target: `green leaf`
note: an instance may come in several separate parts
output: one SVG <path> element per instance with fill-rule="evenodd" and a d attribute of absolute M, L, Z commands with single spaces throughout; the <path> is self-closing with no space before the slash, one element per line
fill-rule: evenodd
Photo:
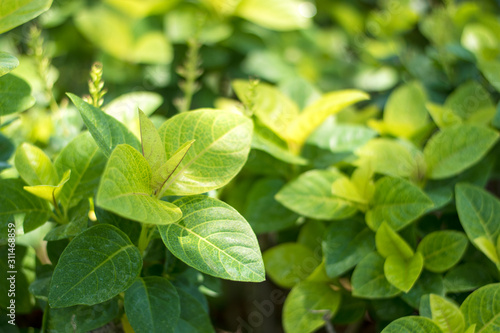
<path fill-rule="evenodd" d="M 368 226 L 373 230 L 377 230 L 384 220 L 394 231 L 399 230 L 411 223 L 433 207 L 433 204 L 429 197 L 419 188 L 410 182 L 400 178 L 385 177 L 378 180 L 375 185 L 375 192 L 371 203 L 372 207 L 366 214 L 366 219 Z"/>
<path fill-rule="evenodd" d="M 387 257 L 384 266 L 384 273 L 387 279 L 390 283 L 401 291 L 408 292 L 413 286 L 422 272 L 424 261 L 422 254 L 418 252 L 410 258 L 404 258 L 397 255 L 391 255 Z"/>
<path fill-rule="evenodd" d="M 24 183 L 19 179 L 0 179 L 0 188 L 2 189 L 0 192 L 0 217 L 2 221 L 7 221 L 12 216 L 19 214 L 24 214 L 24 221 L 23 225 L 25 234 L 26 233 L 33 230 L 44 224 L 49 219 L 50 211 L 47 202 L 25 191 L 23 188 Z"/>
<path fill-rule="evenodd" d="M 447 332 L 460 333 L 464 332 L 465 328 L 465 322 L 464 317 L 459 308 L 453 303 L 438 295 L 430 294 L 430 304 L 432 316 L 432 320 L 441 328 L 443 332 Z"/>
<path fill-rule="evenodd" d="M 246 202 L 243 211 L 243 215 L 252 227 L 256 234 L 274 231 L 278 231 L 295 225 L 299 216 L 285 207 L 275 200 L 275 196 L 285 183 L 284 181 L 278 178 L 264 178 L 257 181 L 251 188 L 249 192 L 245 192 L 246 198 Z"/>
<path fill-rule="evenodd" d="M 478 248 L 491 260 L 496 263 L 500 263 L 495 247 L 496 241 L 500 234 L 500 225 L 496 218 L 500 213 L 500 201 L 491 194 L 476 186 L 464 183 L 459 183 L 456 187 L 456 201 L 457 211 L 462 225 L 468 237 L 474 245 Z"/>
<path fill-rule="evenodd" d="M 485 127 L 464 124 L 446 128 L 436 134 L 429 140 L 424 149 L 424 154 L 427 165 L 427 174 L 430 179 L 441 179 L 456 175 L 481 160 L 498 139 L 498 133 Z"/>
<path fill-rule="evenodd" d="M 31 94 L 31 87 L 26 81 L 10 73 L 0 77 L 0 116 L 4 116 L 10 114 L 26 110 L 32 107 L 35 103 L 35 98 Z"/>
<path fill-rule="evenodd" d="M 468 81 L 461 85 L 449 95 L 445 103 L 445 107 L 451 110 L 462 119 L 470 123 L 487 124 L 490 122 L 496 111 L 488 91 L 477 81 Z"/>
<path fill-rule="evenodd" d="M 97 144 L 102 150 L 105 156 L 109 157 L 114 148 L 119 144 L 126 143 L 140 151 L 140 144 L 136 137 L 122 124 L 117 120 L 111 116 L 108 115 L 99 109 L 83 101 L 82 99 L 75 95 L 68 93 L 68 96 L 76 106 L 80 113 L 84 122 Z"/>
<path fill-rule="evenodd" d="M 20 25 L 33 19 L 49 9 L 52 3 L 52 0 L 22 0 L 18 1 L 3 1 L 0 5 L 0 34 L 12 29 Z"/>
<path fill-rule="evenodd" d="M 395 287 L 387 281 L 384 272 L 384 258 L 374 251 L 360 261 L 354 270 L 351 280 L 352 286 L 352 296 L 370 299 L 390 298 L 400 293 L 400 290 Z"/>
<path fill-rule="evenodd" d="M 291 288 L 299 282 L 306 279 L 320 263 L 321 259 L 321 255 L 316 254 L 310 249 L 303 244 L 295 243 L 282 243 L 264 252 L 263 257 L 264 263 L 266 267 L 266 272 L 274 283 L 284 288 Z"/>
<path fill-rule="evenodd" d="M 382 330 L 382 333 L 419 333 L 423 332 L 430 333 L 443 333 L 438 325 L 429 319 L 424 317 L 412 316 L 400 318 L 392 322 Z"/>
<path fill-rule="evenodd" d="M 461 118 L 457 115 L 450 109 L 443 106 L 428 102 L 426 105 L 426 107 L 437 126 L 442 129 L 456 125 L 461 124 L 462 122 Z"/>
<path fill-rule="evenodd" d="M 167 161 L 163 144 L 157 130 L 154 125 L 144 112 L 138 109 L 140 122 L 141 143 L 142 149 L 142 154 L 145 158 L 150 166 L 154 178 L 156 174 L 160 173 L 160 169 L 163 165 Z"/>
<path fill-rule="evenodd" d="M 54 163 L 56 169 L 60 177 L 66 170 L 71 169 L 71 177 L 62 189 L 60 196 L 60 202 L 67 210 L 79 203 L 82 199 L 86 199 L 93 196 L 97 189 L 101 175 L 106 163 L 106 159 L 96 143 L 92 138 L 89 132 L 84 132 L 71 141 L 60 153 Z"/>
<path fill-rule="evenodd" d="M 444 276 L 444 285 L 447 292 L 453 293 L 457 293 L 471 291 L 493 282 L 493 280 L 487 268 L 482 264 L 470 262 L 472 263 L 464 263 L 453 268 Z"/>
<path fill-rule="evenodd" d="M 154 276 L 139 278 L 125 291 L 124 304 L 126 314 L 131 326 L 136 333 L 149 332 L 158 332 L 173 333 L 175 327 L 180 315 L 180 303 L 179 296 L 174 286 L 165 278 Z"/>
<path fill-rule="evenodd" d="M 17 58 L 10 54 L 5 52 L 0 52 L 0 77 L 6 74 L 11 71 L 19 65 L 19 61 Z"/>
<path fill-rule="evenodd" d="M 334 223 L 330 226 L 322 243 L 322 246 L 325 259 L 325 268 L 328 275 L 332 278 L 339 276 L 343 274 L 355 266 L 365 257 L 375 249 L 375 244 L 373 232 L 363 224 L 353 220 L 342 220 Z"/>
<path fill-rule="evenodd" d="M 468 242 L 467 237 L 461 232 L 450 230 L 432 232 L 425 236 L 419 244 L 417 250 L 424 256 L 424 267 L 428 270 L 433 272 L 440 273 L 448 270 L 458 263 L 466 251 Z"/>
<path fill-rule="evenodd" d="M 345 176 L 333 168 L 328 170 L 312 170 L 304 173 L 284 186 L 276 195 L 276 200 L 289 209 L 304 216 L 322 220 L 343 219 L 354 214 L 357 209 L 347 201 L 334 196 L 331 191 L 331 186 L 335 180 Z"/>
<path fill-rule="evenodd" d="M 480 332 L 484 333 L 497 332 L 500 328 L 500 284 L 498 283 L 484 286 L 470 294 L 461 305 L 460 309 L 464 315 L 466 327 L 476 324 L 476 332 L 480 333 Z"/>
<path fill-rule="evenodd" d="M 497 91 L 500 91 L 500 62 L 496 60 L 486 61 L 488 60 L 484 60 L 479 62 L 478 67 L 489 82 L 491 85 L 495 87 Z"/>
<path fill-rule="evenodd" d="M 409 259 L 413 257 L 414 253 L 412 249 L 405 240 L 394 231 L 387 223 L 383 222 L 377 230 L 375 237 L 376 244 L 377 250 L 384 258 L 388 258 L 389 256 L 396 255 L 404 259 Z"/>
<path fill-rule="evenodd" d="M 349 124 L 338 124 L 332 121 L 326 121 L 306 139 L 308 143 L 316 145 L 321 148 L 329 150 L 333 152 L 340 152 L 353 151 L 364 145 L 370 140 L 374 138 L 377 134 L 376 132 L 364 126 Z"/>
<path fill-rule="evenodd" d="M 326 283 L 321 283 L 304 281 L 293 287 L 286 299 L 283 309 L 283 326 L 286 333 L 310 333 L 325 325 L 325 321 L 334 316 L 340 307 L 341 301 L 341 295 L 339 291 L 334 291 L 330 285 Z"/>
<path fill-rule="evenodd" d="M 248 223 L 238 212 L 228 205 L 216 199 L 204 196 L 193 196 L 181 198 L 173 203 L 183 211 L 183 218 L 178 222 L 158 227 L 164 243 L 173 254 L 187 264 L 206 274 L 230 280 L 259 282 L 265 280 L 264 266 L 256 237 Z"/>
<path fill-rule="evenodd" d="M 108 300 L 129 288 L 139 274 L 142 267 L 142 258 L 138 249 L 133 245 L 125 234 L 115 227 L 105 224 L 93 226 L 74 238 L 63 252 L 54 271 L 50 287 L 49 298 L 49 303 L 52 308 L 58 308 L 76 305 L 94 305 Z"/>
<path fill-rule="evenodd" d="M 252 122 L 247 118 L 231 112 L 211 109 L 204 109 L 196 111 L 186 112 L 172 117 L 161 126 L 159 132 L 165 146 L 167 158 L 171 158 L 176 151 L 185 143 L 192 140 L 196 140 L 173 174 L 165 184 L 166 190 L 165 195 L 188 195 L 204 193 L 224 186 L 240 171 L 247 159 L 252 139 Z"/>
<path fill-rule="evenodd" d="M 192 140 L 187 142 L 180 146 L 176 152 L 162 165 L 160 167 L 156 174 L 153 174 L 152 182 L 152 186 L 155 191 L 159 191 L 159 197 L 162 198 L 163 194 L 168 188 L 164 185 L 169 179 L 176 170 L 182 161 L 193 144 L 195 140 Z"/>
<path fill-rule="evenodd" d="M 122 216 L 142 223 L 155 224 L 165 224 L 172 223 L 180 219 L 182 215 L 181 209 L 171 203 L 164 201 L 152 196 L 151 181 L 152 176 L 150 167 L 144 157 L 136 150 L 131 146 L 123 144 L 117 146 L 110 156 L 103 174 L 97 194 L 96 203 L 98 206 Z"/>
<path fill-rule="evenodd" d="M 66 182 L 70 179 L 71 170 L 67 170 L 62 177 L 60 181 L 57 185 L 44 185 L 28 186 L 24 186 L 24 189 L 38 197 L 51 202 L 56 203 L 61 192 L 62 188 Z"/>
<path fill-rule="evenodd" d="M 175 328 L 175 333 L 213 333 L 215 332 L 210 321 L 210 318 L 203 304 L 189 291 L 187 289 L 178 287 L 177 291 L 180 298 L 180 317 Z"/>
<path fill-rule="evenodd" d="M 21 177 L 28 184 L 32 186 L 39 185 L 53 185 L 57 184 L 59 178 L 55 169 L 49 157 L 39 148 L 28 143 L 24 143 L 17 147 L 15 158 L 15 166 Z"/>

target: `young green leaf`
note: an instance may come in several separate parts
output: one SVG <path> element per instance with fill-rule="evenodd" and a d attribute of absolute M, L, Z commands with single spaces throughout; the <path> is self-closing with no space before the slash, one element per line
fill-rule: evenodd
<path fill-rule="evenodd" d="M 426 235 L 418 245 L 417 252 L 423 253 L 424 261 L 424 265 L 427 270 L 438 273 L 446 271 L 458 263 L 466 251 L 468 242 L 467 237 L 461 232 L 450 230 L 444 230 L 442 231 L 437 231 Z"/>
<path fill-rule="evenodd" d="M 310 333 L 325 325 L 325 321 L 333 317 L 339 309 L 341 302 L 341 293 L 333 290 L 327 283 L 321 283 L 308 281 L 304 281 L 293 287 L 286 299 L 283 310 L 283 327 L 287 333 Z"/>
<path fill-rule="evenodd" d="M 403 258 L 397 254 L 388 256 L 384 264 L 384 274 L 389 282 L 400 290 L 407 293 L 413 286 L 422 272 L 424 261 L 422 254 L 418 252 L 409 258 Z"/>
<path fill-rule="evenodd" d="M 430 179 L 440 179 L 450 177 L 458 174 L 469 167 L 475 164 L 482 159 L 498 139 L 498 133 L 488 128 L 472 125 L 463 124 L 445 128 L 440 132 L 436 134 L 429 140 L 424 149 L 424 155 L 427 166 L 427 174 Z"/>
<path fill-rule="evenodd" d="M 179 296 L 174 286 L 165 278 L 154 276 L 147 276 L 149 277 L 139 278 L 126 290 L 124 300 L 124 308 L 131 326 L 136 333 L 149 332 L 155 333 L 158 332 L 173 333 L 180 315 L 180 303 Z"/>
<path fill-rule="evenodd" d="M 108 300 L 129 288 L 139 275 L 142 265 L 142 258 L 138 249 L 133 245 L 125 234 L 114 226 L 105 224 L 93 226 L 75 237 L 63 252 L 53 273 L 48 299 L 51 307 L 56 308 L 67 307 L 80 304 L 85 305 L 94 305 Z"/>
<path fill-rule="evenodd" d="M 419 188 L 410 182 L 399 178 L 385 177 L 378 180 L 375 185 L 375 192 L 371 203 L 372 207 L 366 214 L 366 220 L 369 227 L 373 230 L 377 230 L 384 220 L 390 227 L 396 231 L 401 229 L 411 223 L 422 215 L 428 210 L 434 206 L 429 197 Z"/>
<path fill-rule="evenodd" d="M 331 184 L 339 178 L 344 177 L 341 173 L 334 169 L 327 170 L 312 170 L 304 173 L 284 186 L 276 195 L 276 200 L 289 209 L 304 216 L 322 220 L 342 219 L 350 216 L 354 214 L 356 209 L 352 204 L 345 200 L 334 196 L 331 191 Z"/>
<path fill-rule="evenodd" d="M 28 143 L 24 143 L 17 147 L 15 158 L 15 166 L 21 177 L 28 184 L 32 186 L 41 185 L 56 185 L 59 179 L 56 170 L 49 157 L 39 148 Z"/>
<path fill-rule="evenodd" d="M 365 257 L 375 249 L 375 240 L 373 232 L 363 224 L 353 220 L 343 220 L 333 223 L 327 231 L 326 236 L 322 242 L 322 246 L 325 259 L 325 268 L 328 275 L 332 278 L 339 276 L 343 274 L 355 266 Z"/>
<path fill-rule="evenodd" d="M 464 317 L 462 313 L 459 308 L 455 304 L 440 296 L 434 294 L 430 294 L 430 305 L 432 316 L 432 320 L 445 332 L 462 333 L 465 329 L 465 322 Z"/>
<path fill-rule="evenodd" d="M 122 216 L 142 223 L 155 224 L 165 224 L 172 223 L 180 219 L 182 215 L 181 210 L 175 205 L 152 196 L 151 181 L 152 176 L 150 168 L 145 158 L 135 149 L 128 145 L 123 144 L 117 146 L 110 156 L 103 174 L 97 194 L 96 203 L 98 206 Z"/>
<path fill-rule="evenodd" d="M 140 130 L 141 138 L 142 154 L 145 158 L 150 166 L 152 171 L 153 177 L 160 172 L 160 168 L 165 164 L 166 160 L 166 156 L 164 147 L 160 137 L 154 125 L 148 117 L 141 111 L 143 110 L 138 109 L 140 122 Z"/>
<path fill-rule="evenodd" d="M 382 330 L 382 333 L 419 333 L 423 332 L 430 333 L 443 333 L 440 327 L 431 320 L 424 317 L 412 316 L 400 318 L 392 322 Z"/>
<path fill-rule="evenodd" d="M 8 1 L 0 3 L 0 34 L 5 32 L 33 19 L 50 8 L 53 0 L 26 0 L 22 1 Z"/>
<path fill-rule="evenodd" d="M 166 190 L 164 195 L 188 195 L 199 194 L 219 188 L 225 185 L 240 171 L 247 159 L 252 139 L 252 122 L 247 118 L 231 112 L 218 110 L 204 109 L 196 111 L 181 113 L 171 118 L 162 125 L 159 130 L 160 136 L 164 142 L 167 158 L 171 158 L 183 144 L 192 140 L 196 140 L 172 175 L 165 184 Z"/>
<path fill-rule="evenodd" d="M 116 146 L 120 144 L 127 144 L 140 151 L 140 144 L 137 138 L 121 123 L 113 117 L 108 115 L 99 109 L 85 102 L 76 95 L 68 93 L 67 94 L 79 111 L 85 124 L 99 147 L 107 158 L 109 157 Z"/>
<path fill-rule="evenodd" d="M 159 192 L 158 197 L 162 197 L 164 192 L 169 188 L 164 186 L 175 171 L 178 167 L 186 155 L 188 151 L 191 147 L 195 140 L 191 140 L 183 144 L 163 165 L 161 165 L 156 174 L 153 174 L 152 182 L 152 186 L 155 191 Z"/>
<path fill-rule="evenodd" d="M 173 203 L 183 211 L 183 217 L 180 221 L 167 225 L 159 225 L 158 229 L 165 245 L 175 256 L 189 265 L 206 274 L 230 280 L 259 282 L 265 279 L 264 267 L 257 240 L 248 223 L 238 212 L 228 205 L 216 199 L 200 195 L 181 198 Z"/>
<path fill-rule="evenodd" d="M 476 332 L 480 332 L 485 333 L 498 331 L 500 327 L 500 283 L 496 283 L 481 287 L 468 296 L 462 304 L 460 308 L 461 312 L 464 314 L 466 327 L 476 324 Z"/>
<path fill-rule="evenodd" d="M 476 186 L 464 183 L 459 183 L 456 187 L 456 201 L 457 211 L 462 225 L 468 237 L 474 245 L 478 248 L 495 263 L 500 263 L 495 247 L 497 239 L 500 235 L 500 225 L 495 218 L 500 215 L 500 201 L 491 194 Z"/>
<path fill-rule="evenodd" d="M 389 256 L 396 255 L 404 259 L 409 259 L 413 257 L 414 253 L 412 249 L 403 238 L 396 233 L 387 223 L 383 222 L 378 229 L 376 233 L 375 238 L 377 250 L 383 257 L 388 258 Z"/>
<path fill-rule="evenodd" d="M 370 299 L 390 298 L 400 293 L 400 290 L 388 282 L 384 274 L 384 258 L 376 252 L 372 252 L 359 262 L 354 271 L 351 279 L 352 287 L 352 296 Z"/>
<path fill-rule="evenodd" d="M 19 65 L 19 61 L 17 58 L 10 54 L 5 52 L 0 52 L 0 77 L 6 74 L 11 71 Z"/>
<path fill-rule="evenodd" d="M 70 178 L 71 170 L 67 170 L 63 175 L 62 179 L 60 181 L 57 185 L 44 185 L 28 186 L 24 186 L 24 189 L 38 197 L 56 204 L 59 196 L 64 185 Z"/>
<path fill-rule="evenodd" d="M 306 246 L 298 243 L 282 243 L 264 252 L 263 257 L 264 263 L 266 267 L 266 272 L 274 283 L 284 288 L 291 288 L 299 282 L 306 279 L 320 263 L 321 257 Z"/>
<path fill-rule="evenodd" d="M 60 201 L 63 206 L 68 209 L 76 205 L 83 199 L 93 196 L 98 187 L 101 175 L 106 163 L 106 158 L 97 145 L 89 132 L 84 132 L 71 141 L 60 153 L 54 163 L 56 170 L 61 177 L 65 171 L 71 169 L 71 177 L 68 182 L 64 185 L 60 194 Z"/>

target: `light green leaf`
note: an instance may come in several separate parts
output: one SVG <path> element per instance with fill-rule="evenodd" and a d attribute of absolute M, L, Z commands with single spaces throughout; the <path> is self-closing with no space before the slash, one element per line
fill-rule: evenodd
<path fill-rule="evenodd" d="M 2 221 L 8 221 L 10 217 L 20 214 L 24 214 L 24 221 L 23 226 L 25 234 L 26 233 L 37 228 L 46 222 L 49 218 L 50 214 L 50 210 L 47 202 L 25 191 L 23 188 L 24 183 L 19 179 L 0 179 L 0 187 L 3 191 L 0 191 L 0 217 Z"/>
<path fill-rule="evenodd" d="M 495 87 L 497 91 L 500 91 L 500 62 L 496 60 L 493 60 L 489 61 L 485 60 L 479 62 L 478 66 L 481 71 L 481 72 L 487 79 L 491 85 Z"/>
<path fill-rule="evenodd" d="M 467 237 L 461 232 L 450 230 L 432 232 L 425 236 L 419 244 L 417 250 L 424 256 L 424 265 L 427 270 L 438 273 L 446 271 L 458 263 L 466 251 L 468 242 Z"/>
<path fill-rule="evenodd" d="M 184 217 L 178 222 L 158 227 L 164 243 L 173 254 L 187 264 L 206 274 L 230 280 L 259 282 L 265 280 L 264 266 L 257 240 L 250 226 L 238 212 L 228 205 L 216 199 L 205 196 L 193 196 L 182 198 L 174 202 L 182 211 Z"/>
<path fill-rule="evenodd" d="M 352 287 L 352 296 L 371 299 L 390 298 L 400 293 L 400 290 L 388 282 L 384 273 L 384 258 L 375 252 L 372 252 L 359 262 L 354 271 L 351 279 Z"/>
<path fill-rule="evenodd" d="M 382 333 L 419 333 L 423 332 L 428 333 L 443 333 L 438 325 L 429 319 L 424 317 L 412 316 L 400 318 L 392 322 L 382 330 Z"/>
<path fill-rule="evenodd" d="M 175 327 L 180 315 L 180 303 L 179 296 L 174 286 L 165 278 L 154 276 L 147 276 L 149 277 L 139 278 L 126 290 L 124 300 L 124 307 L 130 324 L 136 333 L 142 333 L 157 332 L 166 333 L 173 333 Z"/>
<path fill-rule="evenodd" d="M 326 236 L 322 242 L 322 246 L 325 259 L 325 268 L 328 275 L 332 278 L 339 276 L 343 274 L 355 266 L 365 257 L 375 249 L 375 244 L 373 232 L 363 224 L 353 220 L 343 220 L 334 222 L 327 231 Z"/>
<path fill-rule="evenodd" d="M 484 253 L 493 261 L 498 264 L 499 260 L 495 247 L 496 241 L 500 234 L 500 225 L 495 217 L 500 216 L 500 201 L 491 194 L 476 186 L 464 183 L 459 183 L 456 187 L 456 201 L 457 211 L 462 225 L 468 237 L 474 245 Z"/>
<path fill-rule="evenodd" d="M 306 28 L 310 23 L 310 19 L 301 14 L 300 7 L 302 3 L 297 0 L 241 0 L 234 10 L 234 15 L 236 15 L 270 29 L 282 31 Z"/>
<path fill-rule="evenodd" d="M 53 203 L 57 203 L 58 198 L 64 185 L 70 178 L 71 170 L 67 170 L 62 177 L 61 181 L 56 185 L 44 185 L 28 186 L 24 186 L 25 190 L 35 195 L 36 196 Z"/>
<path fill-rule="evenodd" d="M 384 220 L 394 231 L 399 230 L 411 223 L 433 207 L 433 204 L 429 197 L 419 188 L 408 181 L 399 178 L 385 177 L 378 180 L 375 185 L 375 192 L 371 203 L 372 207 L 366 214 L 366 219 L 368 226 L 373 230 L 377 230 Z"/>
<path fill-rule="evenodd" d="M 476 324 L 472 324 L 474 325 L 469 326 L 465 332 L 466 333 L 475 333 L 476 329 Z"/>
<path fill-rule="evenodd" d="M 384 274 L 389 282 L 403 292 L 408 292 L 413 286 L 422 272 L 424 261 L 422 254 L 418 252 L 410 258 L 406 259 L 396 254 L 388 256 L 384 264 Z"/>
<path fill-rule="evenodd" d="M 434 179 L 446 178 L 457 174 L 480 161 L 498 139 L 498 133 L 490 129 L 473 125 L 467 125 L 463 124 L 445 128 L 440 132 L 436 134 L 429 140 L 424 149 L 424 156 L 427 163 L 427 174 L 429 178 Z"/>
<path fill-rule="evenodd" d="M 334 121 L 327 121 L 331 118 L 329 118 L 308 137 L 307 142 L 316 145 L 321 148 L 329 150 L 333 152 L 340 152 L 353 151 L 362 146 L 375 137 L 378 133 L 364 126 L 349 124 L 338 124 Z"/>
<path fill-rule="evenodd" d="M 175 205 L 152 196 L 151 182 L 152 176 L 150 167 L 144 157 L 136 150 L 131 146 L 123 144 L 117 146 L 110 156 L 103 174 L 97 194 L 96 203 L 98 206 L 122 216 L 142 223 L 155 224 L 165 224 L 172 223 L 180 219 L 182 215 L 181 210 Z"/>
<path fill-rule="evenodd" d="M 141 143 L 142 149 L 142 154 L 145 158 L 150 166 L 153 176 L 159 173 L 160 168 L 166 161 L 166 157 L 164 147 L 160 137 L 154 125 L 144 112 L 138 109 L 140 122 Z"/>
<path fill-rule="evenodd" d="M 282 243 L 264 252 L 263 257 L 264 263 L 266 267 L 266 272 L 274 283 L 284 288 L 291 288 L 299 282 L 306 279 L 320 263 L 321 259 L 321 255 L 317 255 L 310 249 L 303 244 L 295 243 Z"/>
<path fill-rule="evenodd" d="M 462 123 L 462 119 L 457 115 L 450 109 L 444 106 L 438 105 L 430 102 L 426 103 L 426 107 L 437 126 L 441 129 L 452 126 L 457 125 Z"/>
<path fill-rule="evenodd" d="M 493 280 L 486 266 L 482 264 L 473 262 L 469 262 L 457 266 L 451 269 L 444 277 L 444 285 L 447 292 L 452 293 L 468 292 L 476 289 L 493 282 Z"/>
<path fill-rule="evenodd" d="M 171 0 L 167 1 L 161 0 L 151 0 L 147 1 L 133 0 L 124 1 L 120 0 L 105 0 L 105 2 L 122 11 L 133 17 L 144 17 L 157 14 L 162 14 L 166 12 L 175 5 L 180 1 L 178 0 Z"/>
<path fill-rule="evenodd" d="M 347 201 L 334 196 L 331 191 L 331 187 L 334 181 L 345 176 L 333 169 L 327 170 L 312 170 L 304 173 L 284 186 L 276 195 L 276 200 L 289 209 L 304 216 L 322 220 L 342 219 L 355 214 L 356 208 Z"/>
<path fill-rule="evenodd" d="M 31 94 L 31 87 L 27 82 L 17 76 L 9 73 L 0 77 L 0 116 L 4 116 L 10 114 L 27 110 L 35 104 L 35 98 Z"/>
<path fill-rule="evenodd" d="M 336 196 L 345 200 L 357 203 L 366 204 L 369 202 L 363 195 L 357 187 L 349 178 L 345 177 L 341 177 L 334 181 L 332 185 L 332 195 Z"/>
<path fill-rule="evenodd" d="M 84 132 L 71 141 L 60 153 L 54 163 L 56 169 L 60 177 L 66 170 L 71 169 L 71 177 L 62 189 L 60 196 L 60 202 L 67 210 L 80 202 L 80 200 L 93 196 L 97 189 L 101 175 L 106 163 L 106 158 L 92 137 L 89 132 Z"/>
<path fill-rule="evenodd" d="M 159 133 L 165 145 L 167 158 L 171 158 L 176 151 L 185 143 L 192 140 L 196 140 L 173 174 L 165 184 L 166 190 L 165 195 L 188 195 L 204 193 L 224 186 L 240 171 L 247 159 L 251 144 L 253 123 L 247 118 L 231 112 L 211 109 L 200 110 L 182 113 L 171 118 L 160 127 Z"/>
<path fill-rule="evenodd" d="M 125 234 L 114 226 L 103 224 L 94 226 L 75 237 L 63 252 L 53 273 L 48 300 L 51 308 L 58 308 L 81 304 L 86 305 L 94 305 L 110 299 L 129 288 L 136 279 L 142 267 L 142 258 L 138 249 L 133 245 Z"/>
<path fill-rule="evenodd" d="M 6 74 L 11 71 L 19 65 L 19 60 L 14 56 L 8 53 L 0 51 L 0 77 Z"/>
<path fill-rule="evenodd" d="M 470 123 L 487 124 L 491 121 L 495 113 L 495 108 L 489 93 L 478 81 L 468 81 L 460 86 L 449 95 L 445 103 L 445 107 L 453 111 L 455 115 L 456 115 L 465 121 Z"/>
<path fill-rule="evenodd" d="M 430 304 L 432 316 L 432 320 L 441 328 L 443 332 L 447 332 L 460 333 L 464 332 L 465 328 L 465 322 L 464 317 L 458 306 L 444 298 L 438 295 L 432 294 L 430 296 Z"/>
<path fill-rule="evenodd" d="M 39 185 L 53 185 L 57 184 L 59 178 L 53 164 L 48 156 L 39 148 L 28 143 L 24 143 L 17 147 L 15 158 L 15 166 L 21 177 L 28 184 L 32 186 Z"/>
<path fill-rule="evenodd" d="M 294 287 L 286 298 L 283 310 L 283 326 L 286 333 L 310 333 L 325 325 L 325 321 L 334 316 L 340 307 L 341 301 L 341 293 L 333 290 L 329 284 L 307 281 L 303 281 Z"/>
<path fill-rule="evenodd" d="M 195 141 L 196 140 L 190 140 L 179 147 L 168 160 L 162 165 L 161 165 L 156 174 L 153 174 L 152 182 L 152 186 L 155 191 L 159 191 L 159 197 L 162 198 L 163 194 L 168 188 L 164 185 L 169 179 L 176 170 L 180 164 Z"/>
<path fill-rule="evenodd" d="M 404 259 L 410 259 L 413 257 L 414 253 L 412 249 L 405 240 L 394 231 L 387 223 L 383 222 L 377 230 L 375 237 L 375 239 L 377 250 L 383 257 L 388 258 L 389 256 L 396 255 Z"/>
<path fill-rule="evenodd" d="M 461 305 L 460 309 L 464 315 L 466 327 L 476 324 L 476 333 L 489 333 L 498 332 L 500 329 L 500 283 L 496 283 L 484 286 L 470 294 Z"/>
<path fill-rule="evenodd" d="M 286 137 L 292 151 L 299 151 L 302 146 L 311 133 L 330 116 L 336 114 L 345 108 L 360 101 L 369 99 L 369 95 L 358 90 L 342 90 L 328 93 L 324 95 L 318 100 L 304 109 L 286 128 Z"/>
<path fill-rule="evenodd" d="M 75 95 L 68 93 L 68 95 L 79 111 L 85 124 L 92 135 L 97 144 L 102 150 L 105 156 L 109 157 L 114 148 L 119 144 L 125 143 L 140 151 L 140 144 L 136 137 L 122 124 L 118 121 L 97 108 L 83 101 L 82 99 Z"/>
<path fill-rule="evenodd" d="M 20 0 L 16 1 L 2 1 L 0 4 L 0 34 L 10 30 L 20 25 L 33 19 L 49 9 L 52 3 L 52 0 Z"/>

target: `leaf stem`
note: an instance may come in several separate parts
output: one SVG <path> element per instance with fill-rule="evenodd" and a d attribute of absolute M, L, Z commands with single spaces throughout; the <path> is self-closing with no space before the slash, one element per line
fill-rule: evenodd
<path fill-rule="evenodd" d="M 148 224 L 142 224 L 141 231 L 138 242 L 138 246 L 139 250 L 143 256 L 144 256 L 146 249 L 149 244 L 154 231 L 154 225 Z"/>

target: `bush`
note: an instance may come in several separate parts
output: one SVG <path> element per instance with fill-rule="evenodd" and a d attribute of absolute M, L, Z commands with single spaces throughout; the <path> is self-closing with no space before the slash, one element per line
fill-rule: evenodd
<path fill-rule="evenodd" d="M 216 328 L 254 332 L 374 331 L 393 332 L 495 332 L 500 326 L 500 202 L 498 198 L 500 105 L 500 29 L 498 4 L 492 0 L 433 3 L 410 1 L 306 1 L 286 0 L 194 1 L 68 1 L 34 0 L 1 4 L 0 51 L 0 197 L 2 278 L 8 281 L 0 295 L 1 329 L 18 331 L 85 332 L 104 326 L 109 331 L 142 332 L 214 332 Z M 231 288 L 239 298 L 232 304 Z"/>

